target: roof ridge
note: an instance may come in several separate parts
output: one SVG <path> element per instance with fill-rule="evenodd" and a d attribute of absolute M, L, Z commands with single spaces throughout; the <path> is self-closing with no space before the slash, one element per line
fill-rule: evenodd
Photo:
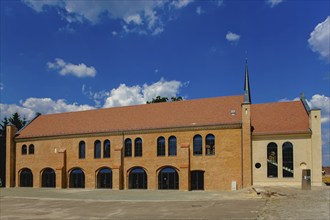
<path fill-rule="evenodd" d="M 156 103 L 152 103 L 148 104 L 146 103 L 142 104 L 138 104 L 123 106 L 119 106 L 100 108 L 90 109 L 78 111 L 59 112 L 57 113 L 43 114 L 39 116 L 41 117 L 50 116 L 62 114 L 71 114 L 87 112 L 98 111 L 105 111 L 111 109 L 116 109 L 133 108 L 143 106 L 149 106 L 152 104 L 153 106 L 158 105 L 167 105 L 175 103 L 183 103 L 199 101 L 204 100 L 216 99 L 223 98 L 237 97 L 241 97 L 245 96 L 243 94 L 241 95 L 222 96 L 211 97 L 203 98 L 192 99 L 177 101 L 162 102 Z"/>

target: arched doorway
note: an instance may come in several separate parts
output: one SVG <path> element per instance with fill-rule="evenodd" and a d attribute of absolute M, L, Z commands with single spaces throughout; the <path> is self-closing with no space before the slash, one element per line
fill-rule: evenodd
<path fill-rule="evenodd" d="M 31 170 L 27 168 L 24 168 L 20 173 L 20 187 L 33 187 L 33 175 Z"/>
<path fill-rule="evenodd" d="M 191 190 L 204 190 L 204 171 L 191 171 Z"/>
<path fill-rule="evenodd" d="M 109 168 L 103 168 L 98 172 L 97 177 L 97 188 L 112 188 L 112 170 Z"/>
<path fill-rule="evenodd" d="M 84 188 L 85 186 L 85 176 L 83 171 L 79 168 L 74 168 L 70 173 L 70 183 L 69 187 L 72 188 Z"/>
<path fill-rule="evenodd" d="M 179 189 L 179 177 L 177 172 L 174 168 L 170 167 L 166 167 L 161 170 L 160 171 L 158 175 L 158 188 L 161 189 Z"/>
<path fill-rule="evenodd" d="M 47 168 L 43 171 L 42 176 L 42 187 L 55 187 L 56 185 L 56 175 L 54 170 L 50 168 Z"/>
<path fill-rule="evenodd" d="M 139 167 L 135 168 L 134 168 L 130 171 L 129 178 L 129 189 L 147 189 L 147 175 L 144 169 Z"/>

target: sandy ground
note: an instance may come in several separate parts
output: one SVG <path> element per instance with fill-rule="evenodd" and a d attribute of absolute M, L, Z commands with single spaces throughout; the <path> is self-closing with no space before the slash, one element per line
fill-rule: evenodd
<path fill-rule="evenodd" d="M 180 220 L 185 219 L 273 219 L 319 219 L 330 220 L 330 187 L 313 187 L 311 191 L 304 191 L 299 188 L 287 187 L 256 187 L 256 192 L 253 188 L 231 192 L 215 192 L 193 191 L 189 192 L 171 191 L 151 191 L 137 190 L 115 191 L 110 190 L 52 189 L 42 189 L 22 188 L 0 189 L 0 219 L 116 219 L 120 220 L 153 219 L 176 219 Z"/>

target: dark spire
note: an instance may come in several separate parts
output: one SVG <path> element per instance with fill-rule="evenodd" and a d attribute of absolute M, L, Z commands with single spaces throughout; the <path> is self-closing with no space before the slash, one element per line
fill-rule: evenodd
<path fill-rule="evenodd" d="M 244 90 L 244 103 L 251 103 L 250 87 L 249 81 L 248 66 L 247 60 L 246 58 L 245 74 Z"/>

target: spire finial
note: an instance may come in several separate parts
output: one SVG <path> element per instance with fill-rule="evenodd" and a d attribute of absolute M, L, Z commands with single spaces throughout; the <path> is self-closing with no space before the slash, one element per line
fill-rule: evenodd
<path fill-rule="evenodd" d="M 248 53 L 246 49 L 245 54 L 245 59 L 246 65 L 248 62 L 248 57 L 247 59 Z"/>
<path fill-rule="evenodd" d="M 250 87 L 249 81 L 248 66 L 247 57 L 246 59 L 245 74 L 244 90 L 244 103 L 251 103 Z"/>

